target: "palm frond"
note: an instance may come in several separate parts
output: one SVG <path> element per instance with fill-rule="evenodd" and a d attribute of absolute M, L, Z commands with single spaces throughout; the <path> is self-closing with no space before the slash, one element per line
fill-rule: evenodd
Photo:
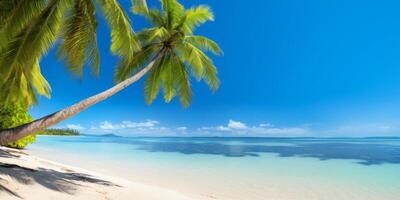
<path fill-rule="evenodd" d="M 134 52 L 140 50 L 140 46 L 135 36 L 128 17 L 127 15 L 119 3 L 115 0 L 98 0 L 102 8 L 102 10 L 106 18 L 111 29 L 111 52 L 118 55 L 122 57 L 126 57 L 130 58 Z"/>
<path fill-rule="evenodd" d="M 186 68 L 183 62 L 176 56 L 174 56 L 173 63 L 173 65 L 174 81 L 177 88 L 178 95 L 181 103 L 184 107 L 186 107 L 190 105 L 192 99 L 192 95 L 190 83 L 190 78 Z"/>
<path fill-rule="evenodd" d="M 201 5 L 194 8 L 191 8 L 186 11 L 185 15 L 185 19 L 183 23 L 182 27 L 185 33 L 190 34 L 192 34 L 193 30 L 202 24 L 203 24 L 208 21 L 212 21 L 214 20 L 214 16 L 211 10 L 208 6 L 202 5 Z"/>
<path fill-rule="evenodd" d="M 0 4 L 0 49 L 4 48 L 8 43 L 10 39 L 22 31 L 28 24 L 32 20 L 36 17 L 39 16 L 49 1 L 43 0 L 3 0 Z"/>
<path fill-rule="evenodd" d="M 190 43 L 195 46 L 205 51 L 210 51 L 214 54 L 216 55 L 220 55 L 223 53 L 217 43 L 207 37 L 194 35 L 190 35 L 185 37 L 184 41 Z"/>
<path fill-rule="evenodd" d="M 170 37 L 170 34 L 168 30 L 163 27 L 156 27 L 152 28 L 146 29 L 137 34 L 137 36 L 142 45 L 147 45 L 153 43 L 159 43 L 166 40 Z"/>
<path fill-rule="evenodd" d="M 172 52 L 167 52 L 166 59 L 164 66 L 162 66 L 162 70 L 160 76 L 164 94 L 164 99 L 166 102 L 170 102 L 176 94 L 175 89 L 175 80 L 174 82 L 175 75 L 173 71 L 173 68 L 177 66 L 174 65 L 174 59 Z"/>
<path fill-rule="evenodd" d="M 26 79 L 25 74 L 20 71 L 13 71 L 11 77 L 7 80 L 7 84 L 0 85 L 0 90 L 2 91 L 0 94 L 0 98 L 3 102 L 7 103 L 12 102 L 20 102 L 24 104 L 25 105 L 31 105 L 32 103 L 37 101 L 36 96 L 31 94 L 34 93 L 33 89 L 26 83 L 28 83 Z"/>
<path fill-rule="evenodd" d="M 30 77 L 28 79 L 31 86 L 35 89 L 38 94 L 46 96 L 46 97 L 50 98 L 51 88 L 49 84 L 42 74 L 41 71 L 39 63 L 39 61 L 37 61 L 36 65 L 34 65 L 31 71 L 31 74 L 26 76 Z"/>
<path fill-rule="evenodd" d="M 165 15 L 166 17 L 166 28 L 168 29 L 172 29 L 173 26 L 179 23 L 179 22 L 181 18 L 184 14 L 184 7 L 176 0 L 161 0 L 162 7 Z"/>
<path fill-rule="evenodd" d="M 154 58 L 161 46 L 156 44 L 154 45 L 149 45 L 142 48 L 142 50 L 135 53 L 132 59 L 122 59 L 116 68 L 115 77 L 116 82 L 120 82 L 126 79 L 136 72 L 141 69 L 141 68 L 144 64 L 145 63 L 151 59 Z"/>
<path fill-rule="evenodd" d="M 95 6 L 92 0 L 84 0 L 86 1 L 87 9 L 87 14 L 90 26 L 90 33 L 89 45 L 87 46 L 86 53 L 87 57 L 88 55 L 87 61 L 92 70 L 96 75 L 99 74 L 100 68 L 100 55 L 98 47 L 97 34 L 97 23 Z"/>
<path fill-rule="evenodd" d="M 177 48 L 178 51 L 181 59 L 187 63 L 191 68 L 194 75 L 198 80 L 204 79 L 207 84 L 213 91 L 217 90 L 220 84 L 220 82 L 217 76 L 217 70 L 211 59 L 203 52 L 195 46 L 189 43 L 186 42 L 181 45 L 178 45 Z"/>
<path fill-rule="evenodd" d="M 132 0 L 133 5 L 131 10 L 132 10 L 133 13 L 143 15 L 147 15 L 149 11 L 146 0 Z"/>
<path fill-rule="evenodd" d="M 151 69 L 150 73 L 145 82 L 145 91 L 144 89 L 145 99 L 147 104 L 151 104 L 158 95 L 160 87 L 160 84 L 161 80 L 160 75 L 162 68 L 163 65 L 165 64 L 166 58 L 165 56 L 161 56 L 156 62 L 154 67 Z"/>
<path fill-rule="evenodd" d="M 83 68 L 86 61 L 91 67 L 93 72 L 96 74 L 99 72 L 99 66 L 100 62 L 96 31 L 97 27 L 97 21 L 95 15 L 95 8 L 91 0 L 76 0 L 72 11 L 64 23 L 63 40 L 58 52 L 59 58 L 60 58 L 66 61 L 67 65 L 71 71 L 81 76 L 83 75 Z"/>
<path fill-rule="evenodd" d="M 0 94 L 0 99 L 4 102 L 19 102 L 24 104 L 28 106 L 33 103 L 37 104 L 37 99 L 36 94 L 43 95 L 50 98 L 50 94 L 51 88 L 47 81 L 41 73 L 39 64 L 37 61 L 30 71 L 23 72 L 19 70 L 11 72 L 12 74 L 7 81 L 7 83 L 0 86 L 1 93 Z"/>
<path fill-rule="evenodd" d="M 182 60 L 187 63 L 191 67 L 193 74 L 196 78 L 197 80 L 201 80 L 203 76 L 204 68 L 204 64 L 202 58 L 201 50 L 200 50 L 191 44 L 189 43 L 181 43 L 183 44 L 176 45 L 176 49 Z"/>
<path fill-rule="evenodd" d="M 163 17 L 160 11 L 155 9 L 149 10 L 149 13 L 146 15 L 145 16 L 150 22 L 151 23 L 156 26 L 159 27 L 166 27 L 166 22 L 164 21 L 166 21 Z"/>
<path fill-rule="evenodd" d="M 217 75 L 218 74 L 218 70 L 210 59 L 208 59 L 205 61 L 205 67 L 204 71 L 203 78 L 206 83 L 211 89 L 214 93 L 220 86 L 220 81 Z"/>
<path fill-rule="evenodd" d="M 36 99 L 33 89 L 34 88 L 41 92 L 43 87 L 47 87 L 44 82 L 41 82 L 45 85 L 39 86 L 39 82 L 35 81 L 35 80 L 31 73 L 37 65 L 38 60 L 45 54 L 57 38 L 62 20 L 63 13 L 67 6 L 67 2 L 52 0 L 49 4 L 38 17 L 37 17 L 20 33 L 11 40 L 3 50 L 0 56 L 0 87 L 2 88 L 7 85 L 12 89 L 8 95 L 11 96 L 25 96 L 34 99 Z M 7 84 L 16 84 L 16 86 L 11 86 Z M 31 95 L 24 95 L 28 92 Z M 31 84 L 33 80 L 36 84 Z"/>

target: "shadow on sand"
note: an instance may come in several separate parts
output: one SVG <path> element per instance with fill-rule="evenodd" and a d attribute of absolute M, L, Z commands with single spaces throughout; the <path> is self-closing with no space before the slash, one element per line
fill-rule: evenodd
<path fill-rule="evenodd" d="M 4 163 L 0 162 L 0 175 L 7 175 L 11 177 L 20 183 L 28 185 L 36 183 L 51 190 L 52 190 L 69 194 L 74 194 L 78 187 L 83 183 L 91 183 L 108 186 L 113 186 L 120 187 L 120 186 L 108 181 L 102 180 L 86 174 L 70 172 L 62 172 L 50 169 L 40 168 L 36 168 L 32 169 L 13 164 Z M 22 197 L 1 183 L 6 181 L 0 178 L 0 192 L 5 192 L 13 196 L 18 198 L 23 199 Z M 19 157 L 17 154 L 0 149 L 0 157 L 13 158 Z"/>

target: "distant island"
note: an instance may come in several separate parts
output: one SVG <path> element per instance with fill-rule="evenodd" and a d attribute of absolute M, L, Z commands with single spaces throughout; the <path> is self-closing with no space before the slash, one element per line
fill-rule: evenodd
<path fill-rule="evenodd" d="M 113 134 L 103 134 L 98 136 L 105 137 L 121 137 L 121 136 Z"/>
<path fill-rule="evenodd" d="M 48 135 L 65 136 L 76 136 L 80 135 L 80 132 L 76 130 L 72 129 L 47 129 L 37 134 L 38 135 Z"/>

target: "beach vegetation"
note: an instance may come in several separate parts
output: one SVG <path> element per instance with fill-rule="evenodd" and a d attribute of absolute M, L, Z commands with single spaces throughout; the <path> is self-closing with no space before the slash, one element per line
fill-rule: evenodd
<path fill-rule="evenodd" d="M 32 117 L 29 115 L 28 111 L 28 107 L 17 103 L 10 103 L 6 104 L 1 104 L 0 107 L 0 129 L 2 129 L 11 128 L 22 124 L 27 123 L 32 121 Z M 30 134 L 16 141 L 8 143 L 3 146 L 5 146 L 13 148 L 22 149 L 36 140 L 36 135 L 34 134 Z"/>

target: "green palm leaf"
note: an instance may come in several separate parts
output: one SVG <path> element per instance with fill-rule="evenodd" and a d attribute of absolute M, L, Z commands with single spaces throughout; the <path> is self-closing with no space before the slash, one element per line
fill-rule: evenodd
<path fill-rule="evenodd" d="M 220 82 L 217 76 L 217 70 L 212 61 L 207 55 L 195 46 L 190 43 L 184 42 L 183 44 L 179 45 L 177 45 L 177 51 L 179 52 L 180 58 L 181 59 L 187 63 L 192 69 L 192 71 L 195 77 L 199 80 L 204 79 L 205 81 L 210 87 L 213 91 L 217 90 L 219 88 Z"/>
<path fill-rule="evenodd" d="M 214 54 L 216 55 L 220 55 L 222 54 L 222 50 L 220 48 L 217 43 L 212 40 L 202 36 L 198 36 L 190 35 L 191 36 L 186 36 L 184 40 L 186 40 L 184 41 L 190 43 L 193 45 L 206 51 L 210 51 Z"/>
<path fill-rule="evenodd" d="M 175 66 L 174 65 L 175 63 L 173 62 L 174 60 L 173 56 L 171 52 L 167 52 L 169 53 L 166 56 L 166 60 L 164 66 L 162 66 L 162 70 L 160 76 L 162 82 L 161 83 L 164 93 L 164 99 L 166 102 L 170 102 L 176 94 L 175 89 L 174 74 L 174 70 L 173 72 Z"/>
<path fill-rule="evenodd" d="M 175 56 L 173 60 L 174 66 L 175 82 L 179 96 L 180 101 L 183 106 L 186 107 L 190 105 L 192 99 L 192 95 L 190 83 L 190 78 L 186 68 L 183 62 L 176 56 Z"/>
<path fill-rule="evenodd" d="M 50 97 L 51 88 L 49 84 L 42 74 L 41 71 L 38 60 L 36 64 L 36 65 L 33 66 L 29 79 L 30 80 L 29 82 L 31 86 L 31 87 L 35 89 L 37 93 L 43 95 L 47 97 Z M 33 94 L 31 95 L 35 96 L 35 94 Z"/>
<path fill-rule="evenodd" d="M 106 18 L 111 29 L 111 51 L 116 54 L 122 57 L 131 57 L 135 51 L 140 50 L 140 46 L 137 40 L 131 27 L 129 18 L 119 3 L 115 0 L 98 0 L 102 8 L 104 14 Z"/>
<path fill-rule="evenodd" d="M 193 30 L 202 24 L 203 24 L 208 21 L 212 21 L 214 20 L 214 16 L 211 10 L 208 6 L 201 5 L 195 8 L 191 8 L 185 12 L 185 20 L 182 27 L 185 32 L 185 33 L 192 34 Z"/>
<path fill-rule="evenodd" d="M 162 67 L 165 63 L 166 58 L 165 56 L 161 56 L 157 61 L 155 64 L 155 67 L 151 70 L 149 75 L 145 82 L 145 99 L 147 104 L 151 104 L 157 96 L 160 88 L 160 82 L 161 80 L 160 75 L 162 68 Z"/>
<path fill-rule="evenodd" d="M 97 27 L 97 22 L 95 16 L 95 8 L 91 0 L 76 0 L 71 15 L 67 17 L 64 27 L 63 40 L 59 50 L 58 54 L 60 58 L 65 60 L 70 70 L 78 75 L 83 76 L 83 67 L 86 61 L 92 67 L 92 71 L 98 75 L 100 62 L 96 31 Z"/>
<path fill-rule="evenodd" d="M 201 80 L 203 76 L 204 69 L 204 65 L 202 57 L 203 56 L 201 50 L 197 49 L 196 47 L 189 43 L 184 43 L 182 44 L 176 45 L 176 49 L 181 59 L 185 62 L 191 67 L 193 74 L 196 78 L 197 80 Z"/>
<path fill-rule="evenodd" d="M 179 23 L 179 21 L 184 14 L 184 8 L 181 4 L 176 1 L 178 0 L 161 0 L 162 7 L 165 14 L 166 20 L 166 28 L 170 29 L 171 28 L 178 23 Z"/>
<path fill-rule="evenodd" d="M 164 18 L 163 17 L 160 11 L 158 10 L 153 9 L 149 11 L 148 15 L 145 15 L 148 20 L 153 24 L 159 27 L 163 26 L 166 27 L 166 23 Z"/>
<path fill-rule="evenodd" d="M 146 62 L 155 57 L 156 53 L 158 52 L 161 45 L 157 44 L 153 45 L 149 45 L 144 47 L 139 51 L 135 53 L 132 59 L 123 59 L 118 65 L 116 70 L 115 77 L 116 82 L 120 82 L 128 78 L 133 74 L 140 70 L 141 68 Z"/>
<path fill-rule="evenodd" d="M 28 24 L 32 20 L 41 13 L 46 6 L 48 1 L 42 0 L 3 0 L 0 4 L 0 49 L 4 48 L 11 38 L 16 35 L 25 28 Z"/>
<path fill-rule="evenodd" d="M 7 45 L 3 50 L 0 56 L 0 84 L 2 88 L 11 83 L 16 85 L 9 88 L 15 88 L 7 95 L 12 96 L 28 96 L 35 100 L 35 96 L 33 89 L 38 84 L 32 84 L 33 79 L 32 72 L 40 59 L 42 55 L 44 55 L 56 39 L 60 29 L 63 13 L 67 5 L 64 1 L 51 1 L 42 13 L 27 27 L 10 42 Z M 37 91 L 42 91 L 41 87 L 37 87 Z"/>
<path fill-rule="evenodd" d="M 133 3 L 132 10 L 133 13 L 138 14 L 144 15 L 148 14 L 149 11 L 146 0 L 132 0 Z"/>
<path fill-rule="evenodd" d="M 142 45 L 147 45 L 153 43 L 160 43 L 163 41 L 164 41 L 170 37 L 170 34 L 168 30 L 163 27 L 154 27 L 156 28 L 152 28 L 146 29 L 143 31 L 137 34 L 137 36 L 139 39 Z"/>

